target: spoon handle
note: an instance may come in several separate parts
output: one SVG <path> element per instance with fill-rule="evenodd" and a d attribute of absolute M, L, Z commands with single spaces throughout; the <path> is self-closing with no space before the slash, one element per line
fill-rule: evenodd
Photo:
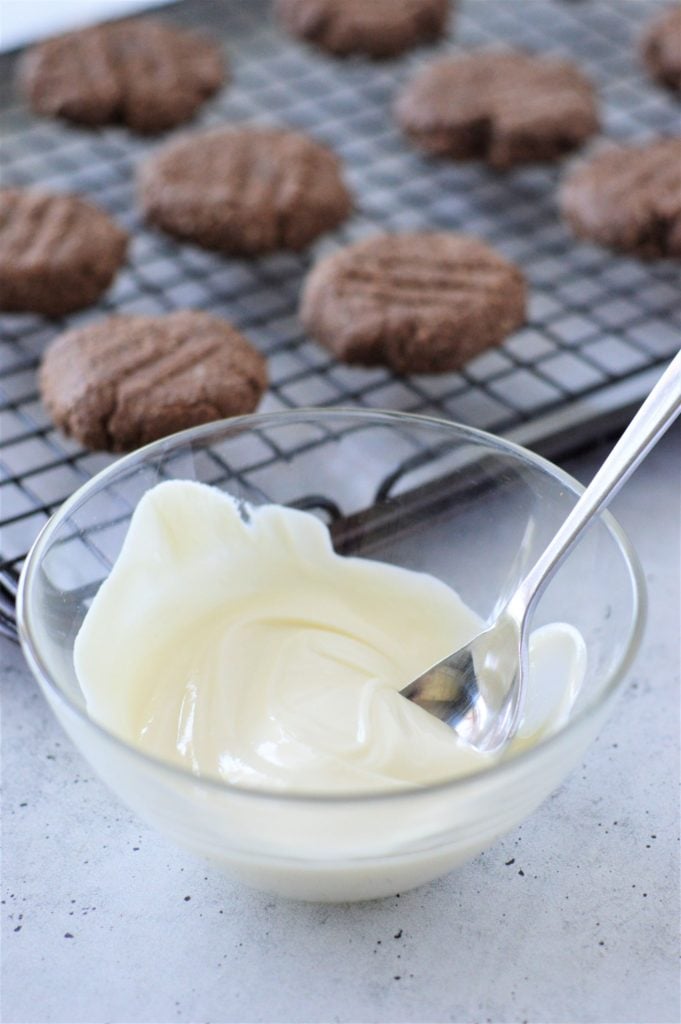
<path fill-rule="evenodd" d="M 594 516 L 605 507 L 681 411 L 681 350 L 655 385 L 586 489 L 538 560 L 520 584 L 508 603 L 508 609 L 522 621 L 552 575 Z"/>

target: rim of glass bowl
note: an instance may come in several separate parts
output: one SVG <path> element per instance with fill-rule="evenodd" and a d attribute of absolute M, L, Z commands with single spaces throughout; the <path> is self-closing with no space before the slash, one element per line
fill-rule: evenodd
<path fill-rule="evenodd" d="M 319 791 L 294 792 L 242 786 L 211 776 L 196 776 L 184 768 L 151 755 L 121 739 L 92 718 L 66 694 L 45 664 L 32 632 L 27 597 L 44 550 L 67 516 L 107 480 L 164 450 L 200 440 L 213 433 L 230 428 L 244 429 L 251 424 L 260 426 L 289 421 L 339 417 L 398 423 L 403 422 L 449 430 L 473 441 L 502 451 L 543 470 L 566 486 L 572 494 L 578 495 L 585 489 L 578 481 L 543 457 L 511 441 L 455 421 L 401 412 L 338 407 L 316 408 L 311 407 L 262 414 L 256 413 L 215 421 L 184 430 L 155 441 L 122 457 L 95 475 L 62 504 L 44 526 L 31 547 L 22 569 L 17 592 L 17 626 L 23 652 L 34 676 L 89 727 L 141 763 L 176 778 L 218 791 L 236 793 L 245 798 L 311 803 L 369 802 L 390 799 L 419 799 L 421 795 L 450 790 L 464 790 L 483 778 L 497 779 L 519 764 L 529 762 L 576 730 L 613 695 L 637 652 L 645 621 L 646 605 L 644 576 L 637 556 L 626 534 L 608 511 L 600 516 L 622 553 L 631 581 L 634 605 L 633 626 L 623 654 L 599 696 L 566 722 L 558 731 L 516 755 L 466 776 L 436 782 L 423 786 L 385 790 L 323 792 Z"/>

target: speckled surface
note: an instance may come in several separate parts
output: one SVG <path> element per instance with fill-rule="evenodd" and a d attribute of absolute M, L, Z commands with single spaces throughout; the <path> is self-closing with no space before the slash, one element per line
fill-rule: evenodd
<path fill-rule="evenodd" d="M 616 500 L 614 510 L 639 550 L 650 590 L 650 619 L 643 648 L 609 724 L 570 778 L 522 827 L 464 868 L 419 890 L 374 903 L 334 906 L 287 903 L 243 889 L 152 833 L 113 798 L 93 776 L 51 716 L 16 647 L 0 639 L 3 709 L 2 1021 L 7 1022 L 101 1022 L 506 1021 L 671 1024 L 681 1018 L 678 979 L 679 841 L 679 531 L 681 430 L 675 428 Z M 587 480 L 603 453 L 599 451 L 565 464 L 579 479 Z"/>

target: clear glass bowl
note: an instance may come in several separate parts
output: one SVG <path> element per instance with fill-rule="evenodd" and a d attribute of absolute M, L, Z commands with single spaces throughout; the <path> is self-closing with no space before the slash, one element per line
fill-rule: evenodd
<path fill-rule="evenodd" d="M 596 522 L 550 584 L 537 609 L 535 625 L 560 619 L 580 629 L 588 649 L 587 677 L 568 723 L 552 737 L 483 773 L 423 788 L 372 794 L 288 794 L 250 790 L 194 776 L 126 745 L 88 717 L 73 666 L 73 643 L 92 597 L 119 552 L 132 511 L 144 492 L 162 480 L 181 477 L 213 484 L 253 503 L 279 502 L 308 509 L 329 522 L 336 550 L 428 572 L 448 582 L 484 620 L 492 617 L 575 502 L 581 486 L 550 463 L 506 441 L 456 424 L 400 414 L 318 410 L 250 416 L 194 428 L 162 440 L 117 461 L 80 489 L 47 524 L 26 560 L 19 591 L 18 620 L 25 655 L 59 721 L 96 771 L 125 802 L 161 831 L 254 886 L 291 897 L 316 900 L 364 899 L 396 893 L 434 878 L 483 850 L 527 816 L 562 780 L 597 733 L 636 650 L 643 622 L 644 590 L 639 564 L 624 534 L 609 514 Z"/>

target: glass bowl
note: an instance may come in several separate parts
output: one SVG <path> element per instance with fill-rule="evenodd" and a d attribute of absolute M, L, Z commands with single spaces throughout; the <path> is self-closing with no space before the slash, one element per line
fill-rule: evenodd
<path fill-rule="evenodd" d="M 601 516 L 561 568 L 540 600 L 533 625 L 554 621 L 569 622 L 581 632 L 587 645 L 587 675 L 569 719 L 553 736 L 481 773 L 421 788 L 378 793 L 297 795 L 241 788 L 216 779 L 198 777 L 129 746 L 88 717 L 73 665 L 73 643 L 91 600 L 119 552 L 133 509 L 146 491 L 164 479 L 193 479 L 214 485 L 254 504 L 276 502 L 310 510 L 328 522 L 336 550 L 431 573 L 451 585 L 483 620 L 492 617 L 542 549 L 580 494 L 580 485 L 549 462 L 502 439 L 452 423 L 410 415 L 343 410 L 312 410 L 248 416 L 198 427 L 159 441 L 115 462 L 74 494 L 46 525 L 26 560 L 19 588 L 18 621 L 24 653 L 60 723 L 96 771 L 124 801 L 165 834 L 253 886 L 290 897 L 314 900 L 366 899 L 392 894 L 433 879 L 480 852 L 523 820 L 561 782 L 599 730 L 638 645 L 643 621 L 644 591 L 640 568 L 626 537 L 610 515 Z"/>

